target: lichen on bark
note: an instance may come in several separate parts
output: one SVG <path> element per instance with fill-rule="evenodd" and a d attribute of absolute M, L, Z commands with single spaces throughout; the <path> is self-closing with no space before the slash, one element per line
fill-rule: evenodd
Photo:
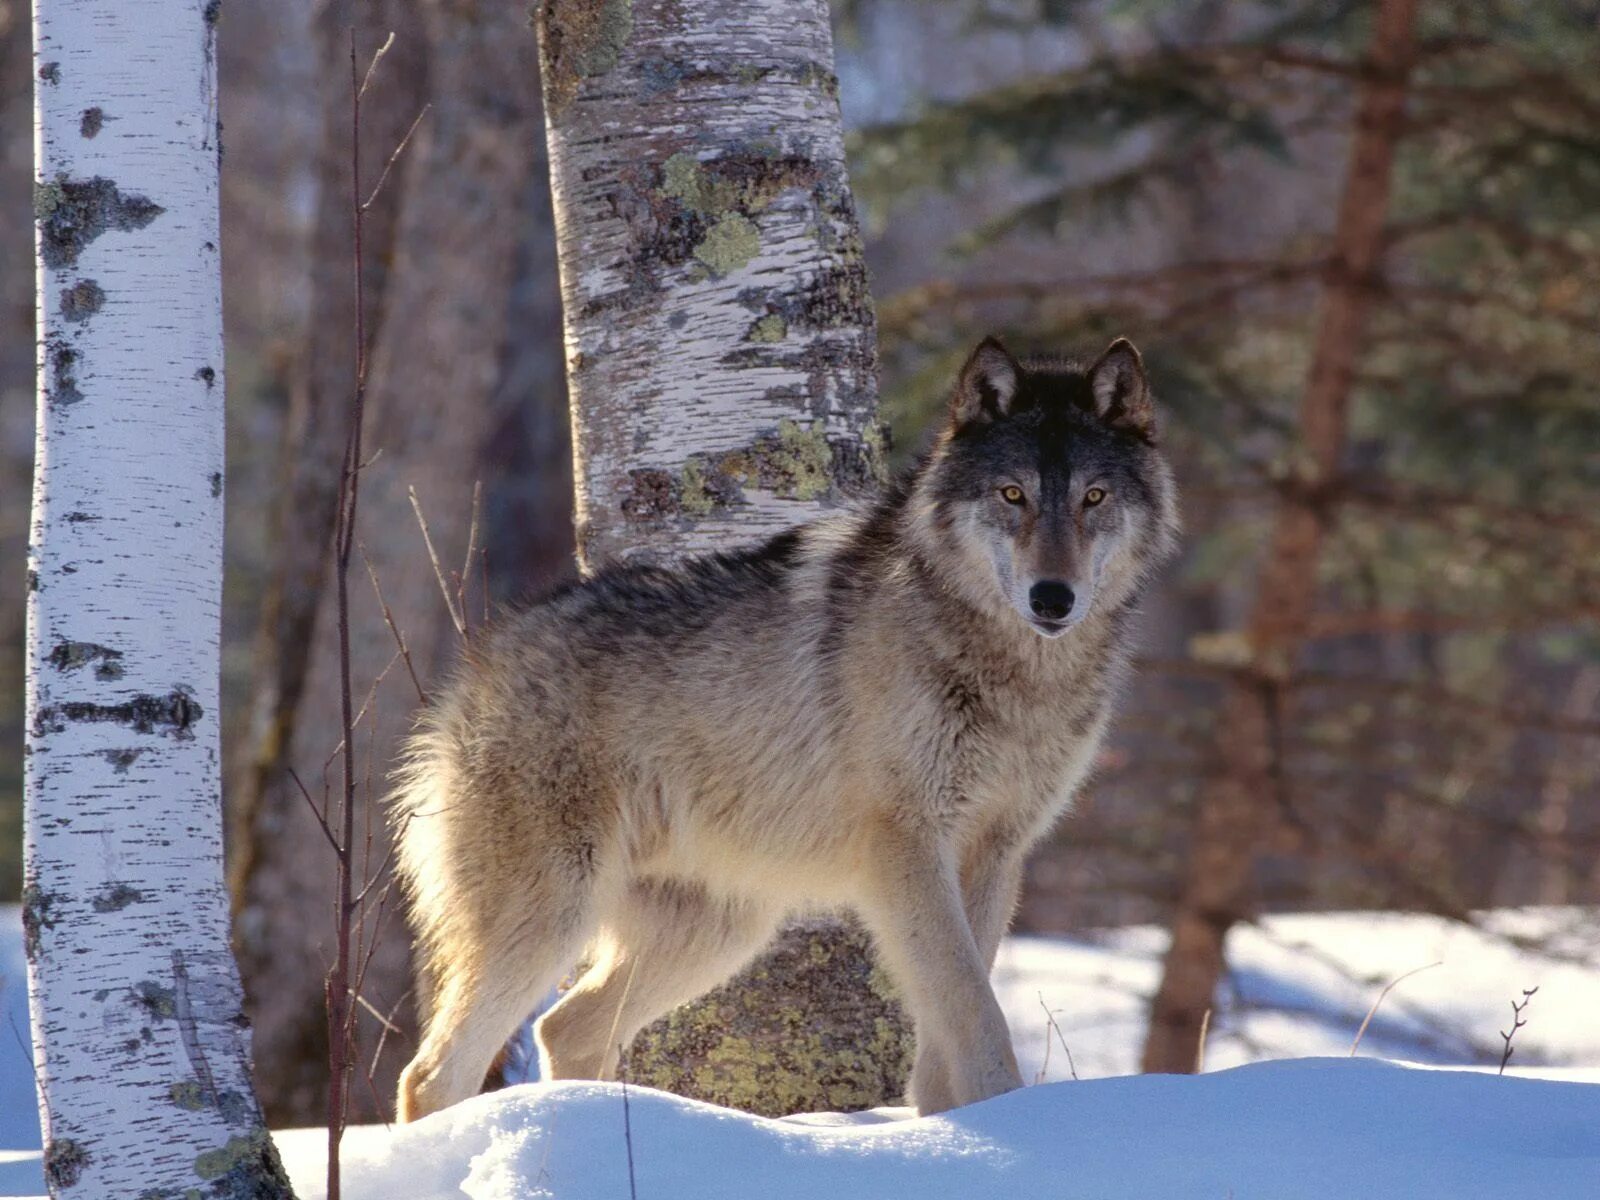
<path fill-rule="evenodd" d="M 45 353 L 46 367 L 45 384 L 47 403 L 58 406 L 68 406 L 83 400 L 83 394 L 79 388 L 76 374 L 79 352 L 58 335 L 47 335 L 45 342 Z"/>
<path fill-rule="evenodd" d="M 53 1138 L 44 1146 L 43 1161 L 43 1171 L 52 1196 L 73 1187 L 78 1183 L 90 1160 L 89 1152 L 80 1142 L 69 1138 Z"/>
<path fill-rule="evenodd" d="M 60 301 L 63 318 L 69 322 L 81 322 L 102 309 L 107 295 L 94 279 L 82 279 L 60 292 Z"/>
<path fill-rule="evenodd" d="M 35 737 L 62 732 L 73 722 L 111 722 L 128 725 L 138 733 L 167 733 L 179 738 L 191 737 L 190 727 L 204 715 L 204 711 L 188 690 L 180 687 L 163 696 L 139 694 L 126 701 L 114 704 L 74 701 L 39 707 L 34 714 L 32 730 Z"/>
<path fill-rule="evenodd" d="M 102 681 L 112 681 L 122 678 L 125 672 L 122 652 L 105 646 L 93 643 L 72 641 L 63 639 L 57 643 L 45 660 L 59 672 L 72 672 L 92 663 L 96 665 L 94 675 Z"/>
<path fill-rule="evenodd" d="M 164 212 L 164 208 L 141 195 L 122 192 L 112 180 L 99 176 L 84 180 L 58 175 L 54 180 L 35 182 L 34 213 L 40 229 L 40 255 L 47 268 L 73 267 L 86 246 L 109 230 L 129 231 L 144 228 Z"/>
<path fill-rule="evenodd" d="M 24 953 L 27 961 L 33 961 L 40 950 L 44 933 L 55 926 L 56 919 L 52 911 L 55 905 L 55 896 L 41 889 L 36 883 L 29 882 L 24 886 L 21 897 Z"/>
<path fill-rule="evenodd" d="M 534 15 L 539 27 L 546 106 L 553 120 L 558 117 L 574 96 L 582 79 L 605 74 L 616 66 L 633 27 L 632 0 L 542 0 Z"/>
<path fill-rule="evenodd" d="M 678 471 L 658 468 L 636 468 L 630 472 L 630 486 L 622 499 L 623 511 L 632 522 L 649 522 L 681 517 L 702 518 L 719 509 L 747 503 L 746 488 L 756 488 L 786 500 L 840 503 L 866 492 L 882 480 L 884 436 L 879 426 L 871 423 L 859 442 L 853 439 L 829 439 L 819 421 L 803 424 L 787 418 L 780 420 L 775 431 L 757 438 L 749 445 L 724 452 L 691 456 Z"/>

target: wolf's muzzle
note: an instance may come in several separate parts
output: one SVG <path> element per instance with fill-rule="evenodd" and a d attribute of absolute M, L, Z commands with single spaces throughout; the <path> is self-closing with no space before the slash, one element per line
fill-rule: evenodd
<path fill-rule="evenodd" d="M 1052 622 L 1064 621 L 1071 614 L 1075 601 L 1075 596 L 1071 587 L 1061 581 L 1047 580 L 1034 583 L 1029 593 L 1029 604 L 1033 615 L 1043 621 Z"/>

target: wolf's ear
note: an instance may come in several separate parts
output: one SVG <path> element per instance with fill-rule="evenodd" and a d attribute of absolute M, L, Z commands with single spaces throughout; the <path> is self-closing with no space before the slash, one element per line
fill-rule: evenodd
<path fill-rule="evenodd" d="M 1154 409 L 1141 357 L 1136 348 L 1125 338 L 1117 338 L 1090 368 L 1088 373 L 1097 415 L 1108 425 L 1146 436 L 1152 432 L 1154 423 Z"/>
<path fill-rule="evenodd" d="M 1007 414 L 1015 397 L 1021 372 L 1017 362 L 997 338 L 991 335 L 985 338 L 972 353 L 961 371 L 950 404 L 951 423 L 956 426 L 995 420 Z"/>

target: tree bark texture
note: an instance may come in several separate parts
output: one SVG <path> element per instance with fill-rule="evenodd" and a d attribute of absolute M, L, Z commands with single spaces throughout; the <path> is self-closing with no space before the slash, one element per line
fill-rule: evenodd
<path fill-rule="evenodd" d="M 571 462 L 564 425 L 548 187 L 543 170 L 534 48 L 523 9 L 436 1 L 416 7 L 399 35 L 425 38 L 430 110 L 375 206 L 397 211 L 368 388 L 366 446 L 357 539 L 374 568 L 423 688 L 451 661 L 458 643 L 407 495 L 415 487 L 446 573 L 464 566 L 474 482 L 482 480 L 490 585 L 499 595 L 560 573 L 572 550 L 565 514 Z M 333 863 L 324 839 L 286 772 L 291 766 L 320 798 L 324 764 L 338 740 L 337 635 L 332 590 L 318 584 L 300 695 L 283 708 L 261 756 L 262 786 L 247 829 L 249 864 L 235 879 L 240 952 L 257 1024 L 262 1098 L 273 1121 L 316 1122 L 328 1076 L 321 985 L 333 942 Z M 371 800 L 372 864 L 381 862 L 389 844 L 379 805 L 398 740 L 408 729 L 419 699 L 362 566 L 351 589 L 351 647 L 358 708 L 387 669 L 358 728 L 360 760 L 371 768 L 361 793 Z M 386 1114 L 399 1068 L 414 1050 L 408 943 L 391 897 L 361 995 L 400 1029 L 387 1037 L 370 1088 L 358 1079 L 352 1094 L 354 1118 L 372 1119 Z M 380 1025 L 362 1009 L 362 1066 L 371 1061 Z M 475 564 L 467 604 L 472 621 L 481 622 L 483 576 Z M 385 118 L 394 138 L 379 153 L 386 158 L 416 110 Z M 326 513 L 315 514 L 317 548 L 326 554 Z M 397 68 L 398 41 L 376 78 Z M 336 360 L 338 339 L 330 334 L 325 353 Z M 348 332 L 349 314 L 328 316 Z M 322 387 L 338 387 L 336 366 Z"/>
<path fill-rule="evenodd" d="M 224 435 L 215 5 L 158 0 L 135 7 L 106 0 L 40 1 L 35 5 L 39 390 L 29 607 L 24 923 L 47 1180 L 52 1196 L 291 1195 L 250 1085 L 248 1025 L 230 942 L 222 863 L 219 694 Z"/>
<path fill-rule="evenodd" d="M 1352 385 L 1373 293 L 1371 282 L 1381 256 L 1395 150 L 1402 136 L 1408 77 L 1415 57 L 1416 0 L 1382 0 L 1377 12 L 1360 91 L 1347 169 L 1299 421 L 1304 454 L 1297 479 L 1282 492 L 1247 627 L 1249 658 L 1224 696 L 1219 722 L 1221 768 L 1200 793 L 1161 982 L 1153 1002 L 1142 1066 L 1146 1072 L 1189 1072 L 1195 1070 L 1201 1030 L 1224 968 L 1226 935 L 1233 924 L 1250 915 L 1256 851 L 1280 830 L 1281 772 L 1277 734 L 1285 720 L 1283 683 L 1291 676 L 1308 635 L 1328 514 L 1317 498 L 1340 472 Z"/>
<path fill-rule="evenodd" d="M 578 554 L 586 571 L 614 558 L 659 560 L 759 540 L 872 488 L 882 475 L 883 434 L 876 421 L 876 340 L 862 245 L 846 176 L 828 10 L 824 0 L 756 0 L 735 6 L 713 0 L 544 0 L 537 12 L 560 265 L 574 446 Z M 901 1094 L 909 1047 L 898 1005 L 879 987 L 863 938 L 827 924 L 787 930 L 776 949 L 727 987 L 643 1031 L 627 1058 L 632 1080 L 755 1111 L 849 1110 L 890 1102 Z"/>
<path fill-rule="evenodd" d="M 553 0 L 539 10 L 574 433 L 579 553 L 585 565 L 644 554 L 662 558 L 757 539 L 815 515 L 828 502 L 872 483 L 879 472 L 875 328 L 861 243 L 845 172 L 827 6 L 817 0 L 765 0 L 753 3 Z"/>

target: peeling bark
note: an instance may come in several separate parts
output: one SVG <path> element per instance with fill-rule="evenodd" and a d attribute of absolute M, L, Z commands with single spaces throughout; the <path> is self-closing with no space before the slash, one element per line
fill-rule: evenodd
<path fill-rule="evenodd" d="M 1221 769 L 1200 792 L 1160 987 L 1154 999 L 1141 1069 L 1150 1072 L 1192 1072 L 1195 1068 L 1200 1032 L 1224 968 L 1224 944 L 1230 927 L 1251 913 L 1255 852 L 1279 831 L 1277 731 L 1285 719 L 1282 684 L 1293 672 L 1305 643 L 1315 599 L 1326 516 L 1314 499 L 1340 471 L 1352 383 L 1373 293 L 1369 283 L 1381 256 L 1395 150 L 1402 135 L 1408 79 L 1415 55 L 1416 0 L 1382 0 L 1368 53 L 1369 71 L 1361 87 L 1344 188 L 1335 229 L 1331 265 L 1324 285 L 1311 365 L 1301 403 L 1300 430 L 1305 453 L 1301 485 L 1281 498 L 1247 627 L 1250 660 L 1228 689 L 1219 718 Z"/>
<path fill-rule="evenodd" d="M 735 6 L 709 0 L 545 0 L 537 9 L 562 285 L 574 443 L 578 551 L 586 571 L 615 558 L 664 559 L 760 539 L 873 488 L 883 470 L 884 433 L 876 421 L 876 329 L 861 242 L 845 171 L 828 10 L 823 0 L 758 0 Z M 643 1032 L 628 1056 L 634 1080 L 757 1111 L 867 1107 L 893 1101 L 903 1088 L 907 1038 L 896 1004 L 865 994 L 873 969 L 862 942 L 827 927 L 792 931 L 737 982 Z"/>
<path fill-rule="evenodd" d="M 134 8 L 107 0 L 36 4 L 39 401 L 29 598 L 24 923 L 47 1180 L 52 1196 L 247 1195 L 264 1199 L 291 1196 L 250 1085 L 248 1029 L 230 939 L 222 867 L 218 701 L 223 510 L 218 487 L 223 463 L 222 349 L 214 27 L 201 5 L 160 0 Z M 88 113 L 121 113 L 109 129 Z"/>

